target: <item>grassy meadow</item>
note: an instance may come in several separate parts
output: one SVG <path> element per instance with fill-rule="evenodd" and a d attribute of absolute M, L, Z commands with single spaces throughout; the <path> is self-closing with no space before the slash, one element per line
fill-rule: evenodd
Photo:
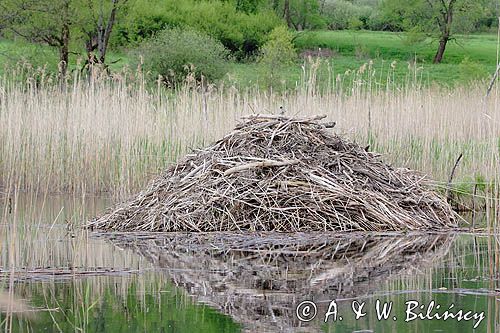
<path fill-rule="evenodd" d="M 303 75 L 303 65 L 308 55 L 318 50 L 329 50 L 317 72 L 317 78 L 320 85 L 327 86 L 330 76 L 357 71 L 367 63 L 371 63 L 376 81 L 384 82 L 389 79 L 398 84 L 407 84 L 409 71 L 417 72 L 420 83 L 429 86 L 435 84 L 451 87 L 465 84 L 475 80 L 489 79 L 496 68 L 497 56 L 497 36 L 493 34 L 458 35 L 455 40 L 449 42 L 443 64 L 431 64 L 437 47 L 437 40 L 429 38 L 414 38 L 412 34 L 374 31 L 342 31 L 320 31 L 296 32 L 294 39 L 295 47 L 300 56 L 295 63 L 279 68 L 277 78 L 279 89 L 293 89 Z M 20 41 L 0 40 L 0 65 L 0 74 L 5 70 L 5 66 L 15 67 L 20 58 L 35 67 L 43 67 L 49 72 L 57 72 L 57 53 L 48 46 L 37 45 Z M 241 62 L 227 61 L 227 73 L 223 80 L 224 84 L 248 89 L 256 85 L 266 89 L 266 83 L 262 78 L 267 72 L 258 62 L 250 60 Z M 138 62 L 126 49 L 113 49 L 108 56 L 109 67 L 113 71 L 119 71 L 125 67 L 135 69 Z M 82 59 L 80 55 L 71 55 L 70 60 L 70 68 L 81 70 Z"/>

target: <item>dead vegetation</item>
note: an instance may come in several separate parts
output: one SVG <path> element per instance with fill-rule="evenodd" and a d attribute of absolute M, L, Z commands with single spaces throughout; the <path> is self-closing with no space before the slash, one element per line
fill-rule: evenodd
<path fill-rule="evenodd" d="M 420 173 L 404 168 L 394 168 L 383 161 L 380 156 L 332 132 L 333 123 L 320 123 L 324 116 L 297 118 L 274 115 L 253 115 L 248 117 L 230 133 L 207 148 L 194 152 L 167 169 L 144 190 L 129 200 L 116 206 L 89 223 L 89 227 L 104 230 L 133 231 L 279 231 L 286 232 L 309 231 L 370 231 L 440 229 L 456 226 L 456 216 L 444 198 L 432 190 L 429 181 Z"/>

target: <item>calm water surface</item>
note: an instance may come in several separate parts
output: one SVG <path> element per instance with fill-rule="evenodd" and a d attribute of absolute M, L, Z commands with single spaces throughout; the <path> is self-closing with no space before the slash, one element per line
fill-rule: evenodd
<path fill-rule="evenodd" d="M 8 208 L 2 203 L 0 271 L 0 308 L 10 294 L 14 301 L 8 313 L 0 314 L 0 331 L 25 332 L 352 332 L 472 332 L 474 324 L 478 324 L 476 332 L 500 332 L 499 237 L 492 235 L 450 234 L 409 234 L 404 236 L 353 234 L 348 238 L 333 234 L 291 235 L 263 234 L 258 238 L 235 234 L 204 235 L 178 234 L 164 235 L 136 234 L 132 235 L 116 234 L 105 235 L 86 232 L 74 227 L 111 204 L 105 199 L 56 197 L 40 198 L 21 197 Z M 484 319 L 413 320 L 406 323 L 407 309 L 412 300 L 425 307 L 412 310 L 414 314 L 425 313 L 431 300 L 441 307 L 430 311 L 431 316 L 449 310 L 479 316 L 484 315 Z M 315 302 L 316 316 L 311 321 L 301 322 L 297 316 L 297 307 L 302 301 Z M 388 319 L 377 320 L 376 303 L 393 305 Z M 308 320 L 314 311 L 311 303 L 303 303 L 299 309 L 300 316 Z M 364 303 L 361 311 L 366 314 L 356 320 L 352 306 L 358 307 Z M 328 309 L 337 311 L 324 322 Z"/>

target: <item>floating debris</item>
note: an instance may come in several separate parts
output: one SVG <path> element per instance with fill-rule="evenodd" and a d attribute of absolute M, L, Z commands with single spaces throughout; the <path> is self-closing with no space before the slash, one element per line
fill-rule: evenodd
<path fill-rule="evenodd" d="M 167 169 L 144 190 L 127 201 L 119 204 L 87 224 L 92 229 L 123 231 L 194 231 L 198 232 L 221 231 L 272 231 L 289 232 L 312 231 L 382 231 L 433 230 L 456 227 L 456 215 L 444 198 L 433 190 L 430 182 L 423 174 L 404 168 L 395 168 L 384 162 L 379 154 L 367 151 L 355 143 L 332 132 L 333 123 L 320 123 L 324 116 L 296 118 L 279 115 L 253 115 L 247 117 L 230 133 L 209 147 L 194 152 Z"/>

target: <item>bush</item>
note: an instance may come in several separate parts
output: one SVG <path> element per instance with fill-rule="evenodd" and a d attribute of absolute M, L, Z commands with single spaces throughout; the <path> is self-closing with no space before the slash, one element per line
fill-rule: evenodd
<path fill-rule="evenodd" d="M 138 49 L 133 52 L 136 59 L 142 56 L 145 70 L 156 76 L 161 75 L 167 84 L 174 85 L 183 81 L 188 75 L 192 75 L 198 81 L 203 77 L 211 81 L 217 80 L 223 77 L 225 73 L 225 66 L 228 56 L 228 52 L 220 42 L 209 36 L 192 30 L 182 30 L 178 28 L 165 29 L 150 39 L 142 43 Z"/>
<path fill-rule="evenodd" d="M 484 67 L 484 66 L 472 60 L 466 55 L 459 65 L 459 69 L 460 77 L 464 82 L 468 82 L 476 80 L 480 80 L 486 78 L 489 74 Z"/>
<path fill-rule="evenodd" d="M 369 6 L 357 6 L 350 2 L 343 0 L 336 0 L 325 3 L 324 14 L 327 20 L 329 29 L 334 30 L 352 29 L 356 30 L 364 28 L 372 10 Z"/>
<path fill-rule="evenodd" d="M 129 10 L 124 20 L 117 25 L 117 33 L 113 42 L 117 45 L 128 45 L 138 43 L 143 40 L 166 28 L 178 27 L 184 29 L 193 29 L 211 36 L 219 41 L 238 58 L 244 58 L 256 53 L 258 49 L 265 41 L 267 36 L 273 28 L 281 24 L 281 21 L 272 10 L 265 10 L 253 12 L 238 11 L 236 6 L 232 2 L 217 0 L 210 1 L 204 0 L 179 0 L 166 2 L 158 0 L 137 0 Z"/>
<path fill-rule="evenodd" d="M 283 68 L 293 63 L 297 56 L 293 43 L 293 36 L 286 27 L 282 26 L 276 28 L 270 33 L 268 41 L 262 46 L 259 62 L 264 70 L 263 77 L 265 79 L 268 86 L 274 86 L 282 80 L 280 73 Z"/>

